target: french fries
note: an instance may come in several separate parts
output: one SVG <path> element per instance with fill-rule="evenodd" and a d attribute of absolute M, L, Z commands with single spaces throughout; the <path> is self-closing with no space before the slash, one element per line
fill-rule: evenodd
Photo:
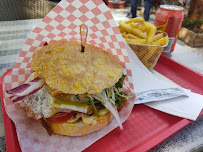
<path fill-rule="evenodd" d="M 163 46 L 165 44 L 169 41 L 168 38 L 169 37 L 164 37 L 160 39 L 153 43 L 153 45 Z"/>
<path fill-rule="evenodd" d="M 132 34 L 128 34 L 122 33 L 122 36 L 126 39 L 140 39 L 138 37 Z"/>
<path fill-rule="evenodd" d="M 127 43 L 128 42 L 136 43 L 145 44 L 146 43 L 146 39 L 125 39 Z"/>
<path fill-rule="evenodd" d="M 141 22 L 143 23 L 144 21 L 145 20 L 141 17 L 137 17 L 132 19 L 131 19 L 125 22 L 126 24 L 134 22 L 134 23 Z"/>
<path fill-rule="evenodd" d="M 154 36 L 154 42 L 160 39 L 164 36 L 163 33 L 158 33 L 158 34 Z"/>
<path fill-rule="evenodd" d="M 137 23 L 132 22 L 128 24 L 133 28 L 135 28 L 139 29 L 141 25 L 138 23 Z"/>
<path fill-rule="evenodd" d="M 156 28 L 155 25 L 149 22 L 146 22 L 147 31 L 146 29 L 147 37 L 147 42 L 146 40 L 147 44 L 150 44 L 151 45 L 154 39 L 154 36 L 156 32 Z"/>
<path fill-rule="evenodd" d="M 137 17 L 124 22 L 120 21 L 119 24 L 119 28 L 121 33 L 123 37 L 132 49 L 136 54 L 137 56 L 148 69 L 150 70 L 155 66 L 158 59 L 159 58 L 164 46 L 166 46 L 169 40 L 167 35 L 166 33 L 161 31 L 157 31 L 156 26 L 153 24 L 149 22 L 145 22 L 143 18 L 139 17 Z"/>
<path fill-rule="evenodd" d="M 147 39 L 145 38 L 147 38 L 146 34 L 145 34 L 141 31 L 139 29 L 133 28 L 129 25 L 121 21 L 119 21 L 119 24 L 121 28 L 122 29 L 129 33 L 133 34 L 138 37 L 143 38 Z"/>
<path fill-rule="evenodd" d="M 119 28 L 122 35 L 126 41 L 132 43 L 145 44 L 159 46 L 165 46 L 168 42 L 168 36 L 163 34 L 164 33 L 157 33 L 155 25 L 149 22 L 145 22 L 143 18 L 141 17 L 137 17 L 124 22 L 120 21 L 119 22 Z"/>
<path fill-rule="evenodd" d="M 143 32 L 145 32 L 147 28 L 145 23 L 141 25 L 139 29 Z"/>

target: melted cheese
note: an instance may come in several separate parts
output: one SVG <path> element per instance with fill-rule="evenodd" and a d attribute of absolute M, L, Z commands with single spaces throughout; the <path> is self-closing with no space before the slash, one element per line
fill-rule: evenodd
<path fill-rule="evenodd" d="M 88 125 L 92 124 L 94 124 L 92 125 L 96 124 L 97 120 L 97 116 L 94 115 L 90 116 L 82 114 L 81 116 L 82 118 L 83 123 L 86 124 L 90 124 Z"/>
<path fill-rule="evenodd" d="M 102 116 L 106 115 L 109 111 L 108 109 L 104 108 L 105 109 L 100 109 L 98 112 L 99 115 Z"/>
<path fill-rule="evenodd" d="M 67 123 L 73 123 L 77 121 L 81 118 L 82 118 L 82 122 L 85 124 L 93 125 L 96 124 L 97 120 L 98 117 L 95 115 L 90 116 L 82 114 L 83 113 L 77 113 L 76 117 L 73 118 L 68 120 Z M 109 111 L 108 109 L 104 108 L 105 109 L 100 109 L 98 112 L 99 116 L 103 116 L 107 114 Z"/>
<path fill-rule="evenodd" d="M 81 118 L 81 113 L 77 113 L 76 115 L 77 116 L 73 118 L 68 120 L 69 121 L 65 121 L 68 123 L 73 123 L 77 121 Z"/>

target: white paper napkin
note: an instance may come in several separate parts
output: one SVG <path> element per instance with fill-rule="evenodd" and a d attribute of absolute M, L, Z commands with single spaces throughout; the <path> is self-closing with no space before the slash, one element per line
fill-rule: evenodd
<path fill-rule="evenodd" d="M 145 104 L 148 106 L 157 110 L 167 113 L 177 116 L 185 118 L 192 120 L 196 120 L 203 107 L 203 96 L 196 93 L 190 92 L 188 93 L 189 97 L 187 97 L 183 96 L 171 99 L 160 101 L 153 102 L 147 103 Z"/>
<path fill-rule="evenodd" d="M 126 47 L 129 55 L 132 69 L 133 79 L 134 85 L 135 87 L 134 88 L 136 95 L 136 100 L 135 104 L 145 103 L 153 101 L 158 101 L 166 99 L 174 98 L 180 96 L 187 96 L 187 93 L 180 87 L 175 85 L 159 79 L 147 69 L 144 65 L 138 58 L 131 48 L 130 48 L 128 44 L 126 42 Z"/>
<path fill-rule="evenodd" d="M 137 100 L 136 99 L 135 104 L 139 104 L 144 103 L 148 106 L 157 110 L 173 115 L 192 120 L 196 120 L 203 107 L 203 96 L 199 94 L 194 93 L 189 90 L 184 89 L 180 87 L 175 84 L 162 79 L 162 80 L 158 78 L 151 72 L 147 69 L 137 57 L 131 48 L 126 44 L 126 46 L 130 59 L 132 69 L 134 86 L 135 88 L 135 92 L 138 98 L 141 96 L 146 99 L 141 100 Z M 164 95 L 165 94 L 159 95 L 159 93 L 164 91 L 170 93 L 170 92 L 174 92 L 174 90 L 178 90 L 180 94 L 176 94 L 176 96 L 171 96 L 167 99 L 167 95 L 168 94 Z M 153 94 L 154 93 L 155 95 L 150 97 L 149 94 Z M 157 93 L 158 94 L 158 98 L 156 98 Z"/>

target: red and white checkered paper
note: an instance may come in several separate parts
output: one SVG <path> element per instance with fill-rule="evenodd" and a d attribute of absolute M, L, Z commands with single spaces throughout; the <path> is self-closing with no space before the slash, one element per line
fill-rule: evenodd
<path fill-rule="evenodd" d="M 121 36 L 116 24 L 109 10 L 102 0 L 62 0 L 55 8 L 44 17 L 37 27 L 34 29 L 25 43 L 20 54 L 17 62 L 12 71 L 5 76 L 3 80 L 3 93 L 5 109 L 8 115 L 14 122 L 16 126 L 16 130 L 21 149 L 21 150 L 26 152 L 39 151 L 47 152 L 58 151 L 81 151 L 88 147 L 95 142 L 110 132 L 118 126 L 115 119 L 107 126 L 100 131 L 81 137 L 70 137 L 55 135 L 49 136 L 46 131 L 42 126 L 40 122 L 27 117 L 25 115 L 24 111 L 15 104 L 11 102 L 8 95 L 5 91 L 20 85 L 26 81 L 26 80 L 32 72 L 30 62 L 32 56 L 36 50 L 42 47 L 45 42 L 51 43 L 52 41 L 59 40 L 80 40 L 79 27 L 83 23 L 88 26 L 88 32 L 87 43 L 101 47 L 110 52 L 119 59 L 124 70 L 127 75 L 124 84 L 130 94 L 129 90 L 133 90 L 132 73 L 130 67 L 129 59 L 122 36 Z M 130 98 L 127 106 L 119 113 L 122 123 L 129 117 L 134 104 L 134 98 Z M 118 144 L 121 146 L 122 142 Z"/>

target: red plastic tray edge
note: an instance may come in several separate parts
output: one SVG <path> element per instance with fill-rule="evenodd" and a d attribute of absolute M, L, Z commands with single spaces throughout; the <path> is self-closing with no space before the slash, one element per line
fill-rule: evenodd
<path fill-rule="evenodd" d="M 179 81 L 175 82 L 179 85 L 187 89 L 189 89 L 196 93 L 202 94 L 203 96 L 203 74 L 200 73 L 174 60 L 163 54 L 162 54 L 158 61 L 158 65 L 157 63 L 154 69 L 158 72 L 170 79 L 170 73 L 169 75 L 171 68 L 172 70 L 177 72 L 179 77 L 184 77 L 184 81 L 188 81 L 197 87 L 198 87 L 198 90 L 197 90 L 193 88 L 187 88 L 187 86 L 182 86 L 182 83 Z M 160 66 L 164 66 L 166 68 L 160 68 Z M 187 76 L 185 75 L 186 71 L 188 75 Z M 170 65 L 170 69 L 168 65 L 168 63 Z M 170 80 L 174 81 L 173 79 Z M 200 89 L 201 91 L 201 92 L 199 91 Z M 168 72 L 167 70 L 168 67 Z"/>
<path fill-rule="evenodd" d="M 169 62 L 177 65 L 175 66 L 179 65 L 178 66 L 184 67 L 183 68 L 188 70 L 191 71 L 191 72 L 196 74 L 202 77 L 203 77 L 203 74 L 200 73 L 182 64 L 172 59 L 166 55 L 162 54 L 161 53 L 161 58 L 157 61 L 164 60 L 171 61 Z M 156 67 L 155 65 L 155 69 L 158 70 Z"/>
<path fill-rule="evenodd" d="M 193 121 L 186 119 L 182 119 L 182 120 L 167 129 L 166 129 L 158 134 L 158 136 L 156 133 L 156 136 L 152 137 L 146 141 L 144 142 L 146 143 L 132 148 L 128 151 L 133 151 L 140 152 L 147 151 L 151 149 L 162 142 L 163 141 L 174 134 L 175 133 L 180 130 L 186 126 Z M 179 69 L 183 69 L 183 70 L 187 69 L 188 70 L 192 73 L 195 73 L 198 78 L 201 78 L 200 82 L 201 80 L 203 83 L 203 74 L 200 73 L 174 60 L 163 54 L 162 54 L 159 60 L 159 62 L 166 61 L 166 60 L 171 63 L 179 67 L 177 68 Z M 157 68 L 157 66 L 156 65 L 154 69 L 158 72 L 159 72 L 164 75 L 164 71 Z M 200 117 L 202 117 L 203 115 L 203 110 L 202 110 L 199 116 Z M 201 92 L 196 92 L 203 95 L 203 91 Z M 181 85 L 180 83 L 179 85 Z M 203 86 L 203 84 L 201 85 Z M 203 89 L 203 87 L 201 88 Z"/>
<path fill-rule="evenodd" d="M 186 119 L 182 119 L 182 120 L 175 124 L 171 127 L 171 126 L 157 134 L 145 141 L 144 140 L 144 144 L 140 144 L 140 146 L 138 146 L 134 147 L 127 151 L 130 152 L 142 152 L 147 151 L 151 149 L 162 142 L 162 141 L 166 140 L 166 139 L 174 134 L 178 131 L 185 127 L 187 125 L 193 121 Z"/>
<path fill-rule="evenodd" d="M 187 125 L 193 121 L 191 121 L 186 119 L 182 119 L 182 120 L 170 127 L 168 129 L 161 132 L 157 135 L 156 133 L 156 136 L 152 137 L 146 141 L 144 142 L 146 143 L 139 146 L 134 147 L 128 150 L 129 151 L 133 151 L 140 152 L 149 150 L 163 141 Z M 13 122 L 8 116 L 6 113 L 4 106 L 3 99 L 3 95 L 2 97 L 1 95 L 1 100 L 3 116 L 4 120 L 5 136 L 5 137 L 7 152 L 16 152 L 20 151 L 20 147 L 18 142 L 17 135 L 15 130 L 15 126 Z M 163 58 L 181 66 L 186 69 L 191 71 L 203 78 L 203 75 L 181 64 L 171 59 L 165 55 L 164 56 L 162 53 L 161 58 Z M 3 85 L 2 86 L 3 79 L 11 70 L 12 72 L 12 68 L 10 69 L 4 73 L 0 79 L 0 94 L 2 95 Z M 203 112 L 201 112 L 201 115 L 203 115 Z M 159 72 L 156 68 L 155 66 L 155 69 Z M 5 125 L 6 123 L 7 125 L 7 126 Z M 17 140 L 17 144 L 16 142 Z M 11 140 L 12 139 L 14 140 Z"/>
<path fill-rule="evenodd" d="M 0 92 L 1 98 L 2 110 L 4 125 L 5 135 L 5 139 L 7 152 L 20 152 L 21 150 L 21 149 L 18 142 L 16 131 L 15 124 L 13 122 L 8 116 L 6 112 L 4 107 L 3 96 L 3 84 L 2 86 L 3 79 L 8 73 L 12 71 L 12 68 L 10 69 L 4 73 L 0 79 Z"/>
<path fill-rule="evenodd" d="M 182 120 L 175 124 L 171 127 L 171 126 L 167 129 L 164 130 L 152 137 L 145 141 L 144 142 L 146 143 L 138 145 L 134 147 L 127 151 L 131 152 L 133 151 L 137 152 L 140 152 L 147 151 L 151 149 L 162 142 L 163 141 L 174 134 L 175 133 L 180 130 L 186 126 L 193 121 L 186 119 L 182 119 Z M 177 69 L 187 70 L 192 73 L 195 73 L 196 77 L 200 78 L 199 81 L 203 82 L 203 74 L 200 73 L 174 60 L 170 58 L 166 55 L 162 54 L 159 60 L 157 65 L 159 65 L 160 61 L 163 65 L 164 61 L 168 61 L 169 62 L 177 67 Z M 163 69 L 161 70 L 157 67 L 159 66 L 155 66 L 154 70 L 155 69 L 158 73 L 159 72 L 164 75 L 163 73 L 164 73 Z M 199 116 L 203 116 L 203 110 L 202 110 Z M 203 91 L 201 92 L 196 92 L 203 95 Z M 201 87 L 203 88 L 203 83 Z M 197 81 L 194 82 L 198 83 Z M 197 84 L 200 85 L 202 84 Z M 179 85 L 181 85 L 180 83 Z"/>

